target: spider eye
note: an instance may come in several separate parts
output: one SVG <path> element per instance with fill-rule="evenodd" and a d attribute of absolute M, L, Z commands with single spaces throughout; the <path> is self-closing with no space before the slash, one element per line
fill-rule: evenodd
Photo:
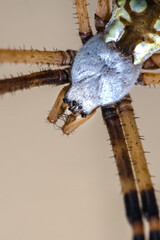
<path fill-rule="evenodd" d="M 74 106 L 78 104 L 77 103 L 74 99 L 73 104 Z"/>
<path fill-rule="evenodd" d="M 86 118 L 87 116 L 87 114 L 83 113 L 81 115 L 82 118 Z"/>
<path fill-rule="evenodd" d="M 64 103 L 68 103 L 69 101 L 67 98 L 63 98 L 63 101 Z"/>
<path fill-rule="evenodd" d="M 82 108 L 81 104 L 80 106 L 79 104 L 78 109 L 81 110 Z"/>

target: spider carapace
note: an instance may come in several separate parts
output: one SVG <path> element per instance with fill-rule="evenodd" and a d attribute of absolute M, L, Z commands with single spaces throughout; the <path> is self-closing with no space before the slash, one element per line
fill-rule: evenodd
<path fill-rule="evenodd" d="M 75 4 L 79 26 L 79 34 L 84 45 L 78 53 L 72 50 L 52 52 L 14 50 L 0 50 L 0 61 L 6 62 L 45 63 L 62 66 L 67 64 L 69 67 L 58 70 L 50 70 L 10 79 L 5 79 L 0 81 L 0 93 L 2 94 L 20 89 L 43 85 L 52 84 L 58 85 L 68 83 L 60 92 L 54 105 L 48 117 L 49 122 L 55 124 L 65 113 L 67 109 L 71 111 L 62 127 L 62 131 L 68 135 L 88 119 L 92 117 L 98 107 L 102 107 L 102 115 L 108 129 L 120 179 L 124 199 L 126 214 L 133 231 L 133 240 L 146 240 L 144 232 L 143 217 L 148 221 L 149 227 L 149 240 L 160 240 L 160 229 L 159 212 L 153 187 L 140 138 L 137 129 L 130 97 L 128 94 L 131 88 L 136 84 L 150 84 L 154 78 L 154 84 L 158 83 L 157 77 L 156 73 L 152 73 L 152 69 L 158 68 L 158 57 L 152 54 L 160 49 L 160 5 L 158 0 L 121 0 L 113 1 L 113 7 L 110 0 L 98 0 L 95 18 L 95 24 L 97 31 L 97 35 L 93 36 L 89 21 L 86 0 L 75 0 Z M 147 68 L 148 73 L 142 71 Z M 138 197 L 139 192 L 140 200 Z M 142 205 L 141 209 L 140 201 Z"/>

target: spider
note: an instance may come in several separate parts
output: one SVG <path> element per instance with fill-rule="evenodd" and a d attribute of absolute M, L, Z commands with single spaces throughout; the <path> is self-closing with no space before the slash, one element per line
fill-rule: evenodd
<path fill-rule="evenodd" d="M 107 166 L 108 169 L 108 162 L 106 166 Z M 124 237 L 124 232 L 122 236 Z M 111 236 L 113 236 L 113 231 L 112 234 Z M 108 201 L 108 196 L 107 199 Z M 52 90 L 53 92 L 53 89 Z M 142 89 L 141 88 L 141 90 L 142 90 Z M 23 94 L 24 94 L 24 93 L 23 92 Z M 12 101 L 12 100 L 11 99 L 11 101 Z M 2 130 L 3 130 L 3 129 L 2 128 Z M 80 146 L 80 143 L 79 144 Z M 98 144 L 98 143 L 97 142 L 97 144 Z M 100 147 L 100 146 L 99 145 L 99 147 Z M 82 152 L 82 149 L 81 150 Z M 105 151 L 106 151 L 106 150 L 105 149 Z M 75 156 L 76 158 L 76 155 Z M 114 184 L 115 184 L 115 183 L 114 182 Z M 112 213 L 113 215 L 113 212 Z M 107 233 L 108 233 L 108 232 L 107 231 Z M 119 235 L 119 234 L 118 233 L 118 235 Z M 93 238 L 92 237 L 92 239 L 93 239 Z"/>

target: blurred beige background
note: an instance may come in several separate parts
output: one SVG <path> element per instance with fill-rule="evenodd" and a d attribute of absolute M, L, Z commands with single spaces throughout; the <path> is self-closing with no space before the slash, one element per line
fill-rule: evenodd
<path fill-rule="evenodd" d="M 97 111 L 96 115 L 69 137 L 65 136 L 51 125 L 46 123 L 46 118 L 61 87 L 42 87 L 13 94 L 7 94 L 0 98 L 0 110 L 1 114 L 0 121 L 0 239 L 7 240 L 49 240 L 53 239 L 60 240 L 98 240 L 115 239 L 124 240 L 131 239 L 131 232 L 124 215 L 123 202 L 116 169 L 113 158 L 109 158 L 112 154 L 108 140 L 108 134 L 102 120 L 101 112 Z M 49 51 L 54 48 L 63 49 L 79 49 L 81 44 L 77 31 L 76 21 L 73 17 L 73 0 L 0 0 L 0 48 L 14 47 L 19 48 L 25 45 L 26 49 L 31 47 L 42 50 L 45 46 Z M 153 179 L 156 189 L 160 189 L 160 161 L 159 157 L 160 145 L 160 112 L 159 108 L 160 94 L 160 88 L 148 87 L 135 87 L 132 92 L 136 116 L 140 117 L 138 124 L 141 135 L 145 135 L 144 148 L 152 153 L 147 154 L 151 175 L 157 176 Z M 37 67 L 11 64 L 2 64 L 0 68 L 0 77 L 14 75 L 21 72 L 26 73 L 39 70 Z M 93 27 L 93 15 L 95 11 L 96 1 L 89 1 L 90 21 Z M 159 200 L 160 194 L 156 193 Z"/>

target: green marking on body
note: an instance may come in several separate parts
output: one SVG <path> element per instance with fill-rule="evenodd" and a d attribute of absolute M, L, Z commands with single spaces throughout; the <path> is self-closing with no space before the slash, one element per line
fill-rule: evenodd
<path fill-rule="evenodd" d="M 139 64 L 145 61 L 146 59 L 152 55 L 152 53 L 158 50 L 159 50 L 160 46 L 160 36 L 159 36 L 155 34 L 149 34 L 149 37 L 153 39 L 154 41 L 154 43 L 150 43 L 144 42 L 139 43 L 135 48 L 133 53 L 134 59 L 134 65 Z"/>
<path fill-rule="evenodd" d="M 147 2 L 144 0 L 131 0 L 130 3 L 131 10 L 135 12 L 140 13 L 144 11 L 147 7 Z"/>
<path fill-rule="evenodd" d="M 119 0 L 117 4 L 115 2 L 116 6 L 113 12 L 110 22 L 106 27 L 105 42 L 115 41 L 116 43 L 121 38 L 124 32 L 125 26 L 120 20 L 120 16 L 121 17 L 125 19 L 130 22 L 131 21 L 130 17 L 128 13 L 124 8 L 124 6 L 126 2 L 126 0 Z"/>
<path fill-rule="evenodd" d="M 155 24 L 154 27 L 157 31 L 160 31 L 160 20 L 158 19 Z"/>

